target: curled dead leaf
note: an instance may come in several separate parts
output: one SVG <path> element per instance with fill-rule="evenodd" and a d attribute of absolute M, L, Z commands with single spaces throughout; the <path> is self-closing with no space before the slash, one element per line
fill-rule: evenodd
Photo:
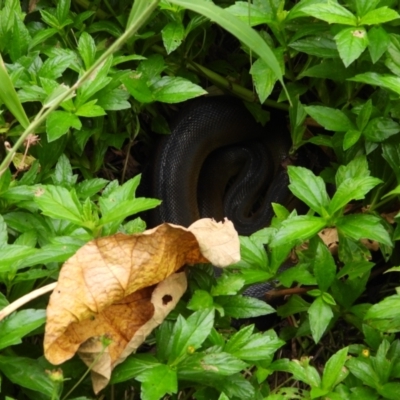
<path fill-rule="evenodd" d="M 185 291 L 186 285 L 181 278 L 173 280 L 176 285 L 163 292 L 162 301 L 154 299 L 162 289 L 155 289 L 155 285 L 162 282 L 186 264 L 209 262 L 222 267 L 240 261 L 240 248 L 238 236 L 231 222 L 218 223 L 209 219 L 201 219 L 188 228 L 167 224 L 163 224 L 155 228 L 136 235 L 117 234 L 110 237 L 99 238 L 88 243 L 64 264 L 61 270 L 58 283 L 51 296 L 47 311 L 47 320 L 44 342 L 45 357 L 53 364 L 59 364 L 71 358 L 82 344 L 86 342 L 88 347 L 81 347 L 83 357 L 93 362 L 93 354 L 99 355 L 99 337 L 108 336 L 112 341 L 105 353 L 107 369 L 103 365 L 104 359 L 95 366 L 94 373 L 101 377 L 101 383 L 96 385 L 96 391 L 108 381 L 112 368 L 139 346 L 154 327 L 160 324 Z"/>

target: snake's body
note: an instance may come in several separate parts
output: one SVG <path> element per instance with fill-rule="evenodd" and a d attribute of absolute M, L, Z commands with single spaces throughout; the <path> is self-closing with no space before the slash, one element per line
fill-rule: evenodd
<path fill-rule="evenodd" d="M 171 134 L 159 146 L 152 173 L 152 196 L 162 200 L 161 206 L 156 209 L 152 217 L 152 225 L 167 222 L 187 226 L 202 217 L 212 217 L 219 221 L 226 216 L 232 221 L 240 234 L 248 235 L 268 225 L 273 215 L 271 202 L 285 203 L 289 197 L 287 173 L 281 165 L 290 148 L 290 136 L 282 119 L 270 121 L 265 128 L 256 122 L 250 112 L 237 100 L 224 96 L 193 100 L 180 112 L 172 125 Z M 261 296 L 270 286 L 264 285 L 250 288 L 246 294 L 257 297 Z"/>

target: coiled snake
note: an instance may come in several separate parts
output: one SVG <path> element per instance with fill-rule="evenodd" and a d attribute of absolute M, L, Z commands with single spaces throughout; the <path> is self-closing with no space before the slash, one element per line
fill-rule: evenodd
<path fill-rule="evenodd" d="M 178 115 L 172 126 L 172 133 L 159 146 L 153 167 L 152 180 L 152 196 L 163 200 L 161 206 L 156 209 L 152 216 L 152 225 L 167 222 L 187 226 L 199 218 L 210 217 L 221 220 L 226 216 L 233 222 L 240 235 L 248 235 L 268 225 L 273 215 L 271 202 L 286 203 L 290 196 L 287 173 L 281 165 L 290 147 L 290 138 L 284 119 L 273 117 L 265 128 L 256 122 L 251 114 L 240 101 L 230 97 L 219 96 L 197 99 L 189 102 Z M 270 287 L 266 284 L 250 288 L 245 294 L 259 298 Z"/>

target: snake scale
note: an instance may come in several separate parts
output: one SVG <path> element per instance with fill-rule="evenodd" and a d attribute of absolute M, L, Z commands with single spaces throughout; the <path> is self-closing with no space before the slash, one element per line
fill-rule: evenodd
<path fill-rule="evenodd" d="M 270 122 L 264 127 L 257 123 L 245 106 L 239 100 L 225 96 L 217 96 L 196 99 L 188 102 L 178 114 L 171 127 L 171 135 L 165 138 L 158 147 L 151 175 L 151 196 L 162 200 L 162 205 L 153 211 L 151 217 L 151 225 L 167 222 L 187 226 L 199 218 L 210 217 L 221 220 L 226 216 L 233 222 L 240 235 L 248 235 L 268 225 L 273 215 L 271 202 L 286 204 L 290 196 L 288 188 L 288 175 L 282 164 L 290 148 L 290 136 L 283 117 L 273 114 Z M 261 297 L 271 286 L 267 283 L 250 287 L 244 294 L 255 297 Z"/>

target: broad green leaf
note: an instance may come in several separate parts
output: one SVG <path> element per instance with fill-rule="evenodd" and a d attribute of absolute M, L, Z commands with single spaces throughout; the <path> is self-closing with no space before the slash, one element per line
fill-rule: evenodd
<path fill-rule="evenodd" d="M 68 158 L 63 153 L 57 162 L 54 173 L 52 177 L 53 183 L 57 186 L 63 186 L 69 189 L 74 185 L 75 185 L 78 177 L 77 175 L 73 175 L 71 165 Z"/>
<path fill-rule="evenodd" d="M 48 58 L 43 64 L 38 73 L 38 76 L 41 77 L 54 80 L 60 77 L 65 70 L 69 67 L 73 60 L 72 55 L 66 56 L 65 54 L 63 55 Z"/>
<path fill-rule="evenodd" d="M 140 198 L 133 199 L 120 202 L 114 205 L 112 209 L 104 208 L 104 201 L 102 198 L 99 200 L 100 208 L 102 213 L 102 217 L 99 222 L 100 226 L 116 221 L 123 221 L 127 217 L 138 213 L 155 207 L 159 205 L 161 201 L 156 199 Z"/>
<path fill-rule="evenodd" d="M 385 88 L 393 91 L 400 95 L 400 77 L 392 75 L 386 74 L 387 75 L 380 74 L 373 72 L 368 72 L 357 75 L 349 80 L 365 83 L 373 86 L 377 86 Z"/>
<path fill-rule="evenodd" d="M 279 339 L 277 335 L 272 329 L 263 333 L 255 333 L 248 337 L 245 334 L 246 340 L 241 334 L 239 330 L 227 343 L 224 348 L 224 351 L 229 353 L 238 358 L 249 362 L 268 359 L 270 357 L 281 347 L 286 343 L 283 340 Z"/>
<path fill-rule="evenodd" d="M 144 400 L 157 400 L 163 398 L 167 394 L 173 395 L 171 394 L 177 393 L 178 389 L 177 373 L 175 368 L 171 368 L 169 365 L 159 364 L 150 369 L 145 370 L 134 378 L 142 383 L 141 388 L 141 394 L 140 398 Z"/>
<path fill-rule="evenodd" d="M 310 326 L 313 338 L 316 343 L 318 343 L 326 330 L 330 322 L 333 318 L 333 313 L 331 307 L 325 303 L 322 297 L 317 297 L 314 301 L 309 308 L 308 311 L 310 322 Z"/>
<path fill-rule="evenodd" d="M 199 86 L 193 83 L 186 79 L 179 77 L 174 77 L 164 76 L 153 84 L 150 88 L 153 98 L 157 101 L 168 103 L 177 103 L 196 97 L 206 94 L 207 92 Z"/>
<path fill-rule="evenodd" d="M 46 185 L 39 189 L 34 199 L 41 210 L 43 214 L 57 219 L 68 220 L 80 226 L 83 226 L 82 206 L 77 201 L 72 193 L 65 188 L 51 185 Z"/>
<path fill-rule="evenodd" d="M 333 131 L 346 132 L 351 129 L 355 128 L 353 124 L 347 115 L 343 112 L 337 109 L 321 106 L 308 106 L 304 107 L 307 113 L 316 121 L 327 130 Z"/>
<path fill-rule="evenodd" d="M 75 185 L 76 192 L 79 198 L 85 199 L 89 197 L 91 197 L 96 194 L 101 190 L 109 183 L 106 179 L 100 178 L 95 178 L 91 179 L 86 179 L 82 181 Z"/>
<path fill-rule="evenodd" d="M 349 347 L 345 347 L 330 357 L 325 366 L 322 378 L 322 387 L 330 391 L 334 389 L 338 384 L 346 378 L 348 374 L 348 370 L 344 366 L 347 358 L 348 348 Z"/>
<path fill-rule="evenodd" d="M 51 381 L 43 366 L 36 360 L 24 357 L 0 355 L 0 371 L 14 384 L 43 394 L 51 398 L 55 391 L 55 383 Z"/>
<path fill-rule="evenodd" d="M 350 179 L 359 179 L 365 177 L 370 176 L 370 172 L 368 168 L 368 164 L 367 160 L 365 156 L 358 156 L 352 160 L 346 165 L 340 165 L 336 173 L 335 180 L 336 186 L 339 187 L 345 180 Z"/>
<path fill-rule="evenodd" d="M 247 367 L 247 364 L 236 357 L 226 352 L 221 352 L 217 353 L 206 354 L 202 353 L 197 353 L 187 358 L 181 363 L 178 364 L 178 376 L 180 380 L 189 381 L 206 381 L 211 378 L 212 379 L 223 377 L 230 376 L 243 370 Z"/>
<path fill-rule="evenodd" d="M 81 36 L 79 37 L 78 46 L 78 50 L 84 62 L 84 63 L 86 70 L 90 68 L 93 63 L 95 59 L 96 51 L 96 45 L 92 37 L 86 32 L 82 32 Z"/>
<path fill-rule="evenodd" d="M 347 67 L 355 60 L 359 58 L 359 57 L 367 47 L 368 43 L 368 38 L 366 30 L 362 27 L 342 29 L 335 37 L 335 39 L 340 56 L 345 66 Z"/>
<path fill-rule="evenodd" d="M 40 30 L 36 33 L 32 39 L 29 44 L 29 50 L 31 50 L 36 46 L 44 42 L 48 39 L 58 33 L 57 29 L 53 28 L 45 28 L 47 29 Z"/>
<path fill-rule="evenodd" d="M 255 31 L 244 22 L 232 15 L 230 12 L 219 7 L 210 2 L 203 0 L 197 0 L 194 2 L 191 0 L 171 0 L 170 3 L 175 4 L 203 15 L 219 25 L 237 38 L 268 64 L 279 80 L 283 83 L 282 78 L 282 72 L 278 62 L 273 52 L 257 32 Z"/>
<path fill-rule="evenodd" d="M 319 374 L 315 367 L 310 364 L 310 357 L 304 357 L 300 360 L 296 360 L 281 359 L 276 361 L 272 364 L 270 368 L 276 371 L 280 371 L 289 372 L 292 374 L 294 379 L 301 381 L 313 387 L 320 387 L 321 383 L 321 379 Z"/>
<path fill-rule="evenodd" d="M 311 77 L 329 79 L 340 82 L 342 82 L 349 78 L 353 77 L 354 73 L 351 68 L 346 68 L 341 60 L 335 59 L 330 59 L 329 58 L 321 60 L 321 63 L 312 66 L 301 72 L 300 77 L 306 76 Z"/>
<path fill-rule="evenodd" d="M 382 56 L 388 48 L 390 43 L 390 36 L 383 27 L 379 26 L 374 26 L 367 32 L 368 38 L 368 49 L 373 63 L 376 63 Z"/>
<path fill-rule="evenodd" d="M 380 302 L 376 304 L 369 308 L 366 314 L 364 319 L 367 324 L 381 331 L 388 332 L 396 332 L 400 331 L 400 316 L 398 312 L 400 305 L 400 295 L 396 294 L 385 298 Z"/>
<path fill-rule="evenodd" d="M 370 11 L 375 9 L 378 4 L 379 4 L 381 0 L 355 0 L 356 10 L 357 8 L 357 14 L 359 17 L 364 15 Z"/>
<path fill-rule="evenodd" d="M 103 90 L 98 93 L 97 98 L 97 106 L 101 107 L 105 110 L 117 111 L 131 108 L 131 105 L 129 101 L 127 101 L 129 98 L 129 93 L 125 90 L 119 88 L 115 88 L 111 90 Z"/>
<path fill-rule="evenodd" d="M 271 247 L 279 246 L 290 242 L 295 243 L 299 243 L 308 239 L 314 236 L 326 226 L 326 222 L 323 218 L 311 216 L 295 216 L 284 221 L 281 227 L 273 239 L 270 244 Z"/>
<path fill-rule="evenodd" d="M 392 242 L 388 233 L 382 224 L 380 218 L 372 215 L 364 214 L 354 214 L 341 217 L 336 220 L 336 227 L 341 234 L 352 238 L 356 240 L 363 239 L 370 239 L 389 246 L 392 246 Z"/>
<path fill-rule="evenodd" d="M 83 117 L 95 117 L 99 116 L 106 115 L 106 113 L 104 109 L 98 105 L 96 105 L 97 99 L 94 99 L 82 105 L 76 110 L 75 115 Z"/>
<path fill-rule="evenodd" d="M 66 21 L 68 17 L 70 10 L 71 4 L 71 0 L 59 0 L 57 3 L 56 12 L 56 16 L 60 24 L 63 25 Z"/>
<path fill-rule="evenodd" d="M 217 284 L 212 288 L 211 293 L 212 296 L 230 295 L 234 295 L 244 286 L 245 282 L 243 278 L 239 274 L 232 275 L 228 275 L 224 274 L 217 280 Z"/>
<path fill-rule="evenodd" d="M 400 125 L 392 119 L 387 117 L 380 117 L 370 120 L 363 132 L 363 134 L 369 141 L 379 143 L 400 132 Z"/>
<path fill-rule="evenodd" d="M 209 334 L 213 326 L 214 320 L 214 308 L 197 311 L 185 320 L 182 316 L 179 316 L 173 330 L 172 337 L 171 353 L 169 357 L 169 364 L 174 361 L 179 359 L 183 356 L 188 355 L 200 347 Z"/>
<path fill-rule="evenodd" d="M 347 131 L 344 137 L 343 144 L 343 150 L 347 150 L 351 147 L 356 143 L 357 143 L 362 134 L 362 132 L 358 130 L 353 129 L 349 129 L 351 130 Z"/>
<path fill-rule="evenodd" d="M 234 318 L 249 318 L 274 313 L 275 311 L 271 306 L 262 301 L 255 298 L 243 296 L 237 295 L 239 296 L 220 296 L 214 299 L 216 303 L 224 308 L 225 314 Z"/>
<path fill-rule="evenodd" d="M 187 303 L 187 308 L 194 311 L 203 310 L 208 308 L 212 308 L 214 305 L 213 298 L 211 294 L 207 291 L 203 290 L 196 290 L 193 294 L 193 295 L 188 304 Z"/>
<path fill-rule="evenodd" d="M 15 270 L 15 268 L 18 268 L 23 261 L 30 256 L 36 253 L 39 250 L 34 248 L 19 245 L 15 244 L 4 246 L 0 249 L 1 255 L 0 272 L 5 273 L 10 272 L 11 269 Z"/>
<path fill-rule="evenodd" d="M 383 183 L 380 179 L 368 176 L 364 177 L 360 177 L 347 179 L 342 182 L 335 193 L 329 206 L 328 210 L 331 215 L 344 207 L 352 200 L 359 200 L 364 199 L 366 194 L 378 184 Z"/>
<path fill-rule="evenodd" d="M 142 373 L 147 370 L 155 367 L 160 365 L 159 361 L 150 353 L 141 353 L 132 355 L 126 359 L 123 363 L 116 366 L 112 373 L 110 384 L 113 384 L 126 381 L 134 378 Z"/>
<path fill-rule="evenodd" d="M 132 234 L 141 233 L 145 231 L 147 226 L 146 227 L 146 222 L 144 221 L 139 217 L 138 217 L 133 220 L 129 221 L 123 225 L 123 228 L 126 233 L 131 235 Z"/>
<path fill-rule="evenodd" d="M 384 384 L 378 389 L 378 393 L 384 397 L 385 399 L 398 400 L 400 396 L 400 383 L 398 382 L 388 382 Z"/>
<path fill-rule="evenodd" d="M 265 268 L 267 264 L 267 255 L 265 251 L 264 247 L 262 243 L 258 243 L 257 240 L 252 240 L 252 238 L 242 236 L 240 237 L 241 251 L 241 259 L 246 262 L 260 267 Z"/>
<path fill-rule="evenodd" d="M 250 70 L 257 93 L 261 104 L 266 100 L 271 93 L 274 87 L 277 80 L 276 76 L 268 65 L 260 58 L 255 61 L 252 66 Z"/>
<path fill-rule="evenodd" d="M 316 285 L 317 283 L 315 277 L 311 274 L 309 265 L 305 263 L 300 263 L 287 269 L 279 274 L 278 277 L 279 282 L 286 287 L 291 287 L 295 282 L 304 285 Z"/>
<path fill-rule="evenodd" d="M 337 3 L 331 2 L 327 4 L 319 3 L 305 7 L 300 10 L 304 13 L 325 21 L 329 23 L 335 23 L 339 24 L 357 26 L 357 17 L 344 7 Z"/>
<path fill-rule="evenodd" d="M 0 322 L 0 349 L 2 349 L 22 342 L 21 338 L 44 324 L 46 320 L 45 310 L 26 309 L 13 314 L 8 318 Z"/>
<path fill-rule="evenodd" d="M 288 171 L 290 182 L 289 189 L 294 195 L 305 203 L 313 210 L 323 216 L 326 214 L 326 209 L 329 203 L 329 199 L 323 179 L 320 177 L 315 176 L 313 172 L 303 167 L 288 166 Z"/>
<path fill-rule="evenodd" d="M 289 44 L 289 46 L 297 51 L 322 58 L 339 58 L 339 54 L 337 48 L 336 42 L 330 37 L 322 36 L 314 36 L 301 39 L 296 41 Z"/>
<path fill-rule="evenodd" d="M 362 17 L 359 23 L 361 25 L 376 25 L 391 21 L 400 18 L 399 14 L 394 10 L 385 6 L 370 11 Z"/>
<path fill-rule="evenodd" d="M 363 359 L 360 357 L 356 358 L 354 357 L 347 360 L 346 365 L 349 369 L 352 374 L 365 383 L 374 388 L 380 386 L 379 378 L 373 368 L 369 359 Z"/>
<path fill-rule="evenodd" d="M 376 264 L 366 261 L 353 261 L 355 262 L 346 263 L 340 270 L 337 275 L 338 280 L 339 279 L 347 275 L 348 275 L 350 281 L 351 280 L 361 276 L 366 273 L 370 273 L 369 272 L 375 265 Z"/>
<path fill-rule="evenodd" d="M 248 381 L 242 374 L 236 374 L 225 377 L 214 382 L 210 382 L 209 385 L 215 387 L 219 393 L 225 393 L 229 399 L 236 398 L 246 400 L 253 400 L 255 397 L 255 390 L 253 384 Z M 204 383 L 202 379 L 200 383 Z"/>
<path fill-rule="evenodd" d="M 184 38 L 185 34 L 185 28 L 180 20 L 175 20 L 170 22 L 163 28 L 161 32 L 164 45 L 168 55 L 169 54 L 178 48 L 182 42 Z"/>
<path fill-rule="evenodd" d="M 334 259 L 332 255 L 325 244 L 320 240 L 318 241 L 315 252 L 313 261 L 312 262 L 314 274 L 316 278 L 318 285 L 319 289 L 324 292 L 328 290 L 336 276 L 336 264 Z"/>
<path fill-rule="evenodd" d="M 22 20 L 14 13 L 14 24 L 12 32 L 11 44 L 10 42 L 8 51 L 11 58 L 13 62 L 15 62 L 27 53 L 30 41 L 31 41 L 31 37 L 28 30 Z"/>
<path fill-rule="evenodd" d="M 236 1 L 235 3 L 226 9 L 236 17 L 240 19 L 251 26 L 256 26 L 262 24 L 266 24 L 270 23 L 274 21 L 274 16 L 272 13 L 268 13 L 257 5 L 243 1 Z"/>
<path fill-rule="evenodd" d="M 0 248 L 4 247 L 8 243 L 8 239 L 7 224 L 6 224 L 2 215 L 0 215 Z"/>
<path fill-rule="evenodd" d="M 68 132 L 70 128 L 74 128 L 80 130 L 82 126 L 81 122 L 77 116 L 71 113 L 63 111 L 53 111 L 49 116 L 46 121 L 46 130 L 48 139 L 48 143 L 54 141 Z"/>
<path fill-rule="evenodd" d="M 141 73 L 132 72 L 129 76 L 126 76 L 120 79 L 124 85 L 129 92 L 135 99 L 141 103 L 150 103 L 154 101 L 152 92 L 148 86 L 146 77 Z"/>

